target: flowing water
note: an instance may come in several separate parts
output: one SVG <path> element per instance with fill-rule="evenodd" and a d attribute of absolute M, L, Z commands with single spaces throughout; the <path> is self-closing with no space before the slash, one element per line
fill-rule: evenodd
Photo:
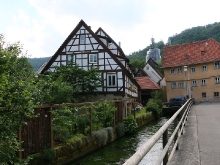
<path fill-rule="evenodd" d="M 158 131 L 158 130 L 168 119 L 168 117 L 163 117 L 158 120 L 150 123 L 138 130 L 138 131 L 135 135 L 125 136 L 106 146 L 80 159 L 69 164 L 70 165 L 121 165 L 138 150 L 138 148 L 146 142 L 154 133 Z M 155 163 L 157 159 L 160 155 L 162 150 L 162 138 L 160 138 L 156 144 L 150 151 L 143 159 L 139 164 L 140 165 L 150 165 L 155 164 Z"/>

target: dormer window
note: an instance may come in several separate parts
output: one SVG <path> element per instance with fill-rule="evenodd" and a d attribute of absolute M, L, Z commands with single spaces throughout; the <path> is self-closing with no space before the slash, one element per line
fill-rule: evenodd
<path fill-rule="evenodd" d="M 201 55 L 204 55 L 208 52 L 205 51 L 201 51 Z"/>
<path fill-rule="evenodd" d="M 188 59 L 190 57 L 187 55 L 185 55 L 185 59 Z"/>

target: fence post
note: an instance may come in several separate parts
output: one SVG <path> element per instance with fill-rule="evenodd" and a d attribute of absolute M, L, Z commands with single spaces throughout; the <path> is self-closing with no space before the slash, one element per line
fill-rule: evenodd
<path fill-rule="evenodd" d="M 93 108 L 89 107 L 90 117 L 90 137 L 92 134 L 92 109 Z"/>
<path fill-rule="evenodd" d="M 53 148 L 53 129 L 52 124 L 53 126 L 52 117 L 52 107 L 50 104 L 50 129 L 51 143 L 51 148 Z"/>
<path fill-rule="evenodd" d="M 174 127 L 176 128 L 178 124 L 179 118 L 179 116 L 177 116 L 174 121 Z M 176 134 L 174 140 L 175 138 L 175 142 L 176 141 L 178 137 L 179 129 Z M 177 143 L 176 150 L 180 149 L 179 148 L 178 145 Z"/>
<path fill-rule="evenodd" d="M 166 130 L 163 134 L 163 147 L 164 149 L 168 141 L 168 129 L 166 129 Z M 167 152 L 163 160 L 163 165 L 166 165 L 168 161 L 168 152 Z"/>

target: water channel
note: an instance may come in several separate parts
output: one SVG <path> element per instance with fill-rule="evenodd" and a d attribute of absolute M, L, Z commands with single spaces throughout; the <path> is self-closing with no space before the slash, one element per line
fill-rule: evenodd
<path fill-rule="evenodd" d="M 150 138 L 169 118 L 167 117 L 162 117 L 158 120 L 150 123 L 138 130 L 138 132 L 134 135 L 127 136 L 123 137 L 116 141 L 102 148 L 97 151 L 90 154 L 76 161 L 69 164 L 70 165 L 121 165 L 138 150 L 138 148 Z M 157 143 L 144 158 L 139 164 L 140 165 L 150 165 L 155 164 L 156 161 L 158 157 L 159 157 L 162 150 L 162 139 L 163 138 L 159 139 Z M 172 129 L 171 127 L 170 130 Z"/>

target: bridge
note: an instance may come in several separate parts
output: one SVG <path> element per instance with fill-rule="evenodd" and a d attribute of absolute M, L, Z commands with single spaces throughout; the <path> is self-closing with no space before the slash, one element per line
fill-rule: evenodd
<path fill-rule="evenodd" d="M 208 103 L 210 102 L 193 105 L 193 101 L 191 98 L 188 102 L 182 106 L 154 135 L 130 158 L 123 165 L 138 165 L 138 164 L 154 145 L 161 136 L 163 137 L 163 146 L 164 148 L 161 155 L 155 165 L 160 165 L 163 161 L 163 165 L 215 165 L 220 164 L 220 102 Z M 171 123 L 175 123 L 176 127 L 172 135 L 168 139 L 167 130 Z"/>

